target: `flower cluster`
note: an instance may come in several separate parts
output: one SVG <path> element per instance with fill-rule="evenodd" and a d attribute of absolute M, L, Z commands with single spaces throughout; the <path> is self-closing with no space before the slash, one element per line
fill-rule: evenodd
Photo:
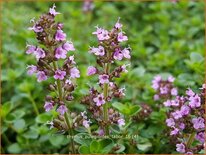
<path fill-rule="evenodd" d="M 114 83 L 114 78 L 120 77 L 121 73 L 128 72 L 127 69 L 128 64 L 124 64 L 115 68 L 112 64 L 118 61 L 125 59 L 131 59 L 130 52 L 130 47 L 122 48 L 121 43 L 127 41 L 128 39 L 124 32 L 122 30 L 122 25 L 118 20 L 114 26 L 111 31 L 98 27 L 96 27 L 96 31 L 92 33 L 97 36 L 98 42 L 98 47 L 90 47 L 89 53 L 94 54 L 97 58 L 97 66 L 89 66 L 87 70 L 87 76 L 97 75 L 99 80 L 98 84 L 100 87 L 100 91 L 94 88 L 90 88 L 90 92 L 89 95 L 85 96 L 81 103 L 88 104 L 88 110 L 93 114 L 94 118 L 99 124 L 101 129 L 103 129 L 107 126 L 113 124 L 117 124 L 122 127 L 125 123 L 123 117 L 116 111 L 110 107 L 108 109 L 107 103 L 111 101 L 113 97 L 122 98 L 125 94 L 125 88 L 119 88 L 115 82 Z"/>
<path fill-rule="evenodd" d="M 163 80 L 161 76 L 160 75 L 156 75 L 158 76 L 155 76 L 152 82 L 152 87 L 156 92 L 156 94 L 154 96 L 154 100 L 159 100 L 161 98 L 169 98 L 171 96 L 176 96 L 178 93 L 177 87 L 176 89 L 173 85 L 173 81 L 174 83 L 175 78 L 171 76 L 169 76 L 167 80 Z"/>
<path fill-rule="evenodd" d="M 82 8 L 83 12 L 86 13 L 91 12 L 94 8 L 94 4 L 93 0 L 84 0 Z"/>
<path fill-rule="evenodd" d="M 173 90 L 172 83 L 174 80 L 174 78 L 170 78 L 171 79 L 173 79 L 169 82 L 169 78 L 168 78 L 167 82 L 162 82 L 160 76 L 157 76 L 153 81 L 153 88 L 158 91 L 158 94 L 160 91 L 162 87 L 163 89 L 167 83 L 168 89 L 167 93 L 167 100 L 163 103 L 166 108 L 168 108 L 167 118 L 165 122 L 166 122 L 166 124 L 169 128 L 169 134 L 176 144 L 176 151 L 180 152 L 181 153 L 188 153 L 186 154 L 198 153 L 203 147 L 204 142 L 205 138 L 205 117 L 204 119 L 205 112 L 204 108 L 205 96 L 206 85 L 204 83 L 202 88 L 201 89 L 202 92 L 199 95 L 194 92 L 189 88 L 185 91 L 186 95 L 184 96 L 179 96 L 179 95 L 175 93 L 175 97 L 173 100 L 172 96 L 173 97 L 171 92 L 172 88 Z M 194 138 L 198 141 L 200 142 L 195 144 L 197 145 L 192 145 Z M 166 100 L 165 96 L 163 96 Z"/>
<path fill-rule="evenodd" d="M 35 56 L 37 61 L 37 65 L 30 65 L 27 67 L 29 75 L 36 74 L 38 82 L 44 81 L 50 78 L 53 79 L 48 88 L 51 92 L 55 92 L 56 95 L 47 95 L 44 106 L 45 111 L 49 111 L 55 108 L 60 115 L 64 115 L 68 110 L 65 104 L 65 100 L 70 101 L 73 99 L 72 94 L 71 94 L 75 87 L 72 80 L 80 77 L 80 72 L 75 66 L 74 56 L 72 55 L 68 56 L 67 53 L 75 50 L 72 42 L 66 40 L 66 35 L 63 31 L 63 24 L 61 23 L 55 22 L 55 15 L 61 14 L 55 10 L 55 4 L 49 11 L 49 12 L 42 15 L 40 17 L 37 21 L 32 20 L 33 26 L 28 29 L 35 32 L 37 40 L 38 40 L 39 46 L 35 45 L 27 45 L 26 54 L 31 54 Z M 58 61 L 63 61 L 61 67 L 58 63 Z"/>

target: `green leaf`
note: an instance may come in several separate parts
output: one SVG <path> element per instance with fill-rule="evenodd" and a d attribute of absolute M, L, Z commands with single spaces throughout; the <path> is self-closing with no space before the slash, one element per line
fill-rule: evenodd
<path fill-rule="evenodd" d="M 193 63 L 197 62 L 201 62 L 205 59 L 204 58 L 201 54 L 194 52 L 193 51 L 190 55 L 190 58 Z"/>
<path fill-rule="evenodd" d="M 20 153 L 22 149 L 21 148 L 18 143 L 13 143 L 15 144 L 10 145 L 7 149 L 9 153 Z"/>
<path fill-rule="evenodd" d="M 85 133 L 78 133 L 80 134 L 76 134 L 74 137 L 74 141 L 82 145 L 84 145 L 89 146 L 89 145 L 92 140 L 89 134 Z"/>
<path fill-rule="evenodd" d="M 83 145 L 79 147 L 79 153 L 82 154 L 90 154 L 90 148 L 87 146 Z"/>
<path fill-rule="evenodd" d="M 152 143 L 148 142 L 147 143 L 141 144 L 137 144 L 137 148 L 142 151 L 144 151 L 144 152 L 149 150 L 152 146 Z"/>
<path fill-rule="evenodd" d="M 129 103 L 124 104 L 117 102 L 116 102 L 112 104 L 113 107 L 119 110 L 122 114 L 130 116 L 134 115 L 141 110 L 141 107 L 138 105 L 129 104 Z"/>
<path fill-rule="evenodd" d="M 18 119 L 20 120 L 16 120 L 14 123 L 14 127 L 17 131 L 20 130 L 24 129 L 24 128 L 26 124 L 24 120 L 25 119 Z"/>
<path fill-rule="evenodd" d="M 0 116 L 3 117 L 4 117 L 12 110 L 13 104 L 10 103 L 12 102 L 7 102 L 3 104 L 0 110 Z"/>
<path fill-rule="evenodd" d="M 36 118 L 36 122 L 39 123 L 45 123 L 53 118 L 52 117 L 49 113 L 45 113 L 38 115 Z"/>
<path fill-rule="evenodd" d="M 100 141 L 99 142 L 100 153 L 105 154 L 109 153 L 114 146 L 113 141 L 110 139 L 104 139 Z"/>
<path fill-rule="evenodd" d="M 90 145 L 90 152 L 93 153 L 99 153 L 100 149 L 100 145 L 98 141 L 94 140 L 93 140 Z"/>
<path fill-rule="evenodd" d="M 52 145 L 56 147 L 62 146 L 61 145 L 64 139 L 64 136 L 62 135 L 55 135 L 57 136 L 54 135 L 52 136 L 51 136 L 49 140 Z"/>
<path fill-rule="evenodd" d="M 30 130 L 23 134 L 24 137 L 30 139 L 37 139 L 38 135 L 38 132 L 34 130 Z"/>

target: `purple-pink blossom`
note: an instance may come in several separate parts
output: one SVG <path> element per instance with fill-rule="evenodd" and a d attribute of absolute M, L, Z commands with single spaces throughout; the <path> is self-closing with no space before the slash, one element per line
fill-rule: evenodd
<path fill-rule="evenodd" d="M 79 78 L 80 77 L 80 73 L 78 69 L 75 67 L 74 67 L 70 69 L 70 77 L 73 78 Z"/>
<path fill-rule="evenodd" d="M 90 121 L 88 120 L 83 120 L 83 125 L 85 128 L 89 128 L 90 126 Z"/>
<path fill-rule="evenodd" d="M 56 79 L 63 80 L 66 75 L 66 72 L 59 69 L 55 71 L 54 78 Z"/>
<path fill-rule="evenodd" d="M 105 74 L 101 75 L 99 75 L 99 82 L 100 84 L 109 83 L 109 75 Z"/>
<path fill-rule="evenodd" d="M 87 75 L 89 76 L 95 74 L 96 74 L 97 70 L 95 67 L 91 66 L 89 66 L 87 70 Z"/>
<path fill-rule="evenodd" d="M 52 102 L 50 102 L 46 101 L 44 105 L 44 108 L 46 112 L 47 112 L 53 109 L 53 107 L 54 107 Z"/>
<path fill-rule="evenodd" d="M 185 153 L 185 145 L 182 143 L 178 144 L 176 144 L 176 151 L 181 153 Z"/>
<path fill-rule="evenodd" d="M 166 119 L 166 123 L 168 127 L 172 127 L 175 126 L 175 122 L 173 118 L 168 118 L 170 119 Z"/>
<path fill-rule="evenodd" d="M 202 143 L 206 142 L 205 141 L 205 133 L 204 132 L 200 132 L 198 133 L 197 133 L 195 138 L 201 142 Z"/>
<path fill-rule="evenodd" d="M 131 57 L 129 48 L 124 48 L 122 51 L 123 56 L 127 59 L 130 59 Z"/>
<path fill-rule="evenodd" d="M 194 96 L 190 96 L 189 101 L 189 106 L 192 108 L 197 108 L 201 106 L 201 99 L 197 94 Z"/>
<path fill-rule="evenodd" d="M 122 51 L 118 48 L 116 48 L 114 53 L 113 58 L 116 60 L 122 60 L 124 56 L 122 53 Z"/>
<path fill-rule="evenodd" d="M 205 125 L 204 121 L 205 123 L 204 118 L 200 117 L 197 118 L 193 118 L 192 120 L 193 126 L 195 129 L 201 129 L 205 127 Z"/>
<path fill-rule="evenodd" d="M 59 14 L 61 13 L 57 12 L 56 13 L 55 7 L 56 9 L 55 3 L 52 8 L 49 9 L 49 13 L 54 16 L 58 15 Z"/>
<path fill-rule="evenodd" d="M 190 109 L 189 106 L 185 105 L 184 104 L 181 108 L 181 110 L 180 110 L 182 115 L 185 116 L 183 115 L 188 115 L 190 113 Z"/>
<path fill-rule="evenodd" d="M 174 128 L 170 133 L 170 135 L 177 135 L 179 133 L 179 129 L 178 128 Z"/>
<path fill-rule="evenodd" d="M 62 41 L 66 40 L 66 34 L 61 30 L 57 30 L 57 31 L 55 35 L 55 40 L 58 41 Z"/>
<path fill-rule="evenodd" d="M 124 126 L 125 124 L 125 120 L 122 118 L 120 118 L 120 120 L 119 118 L 117 122 L 119 126 Z"/>
<path fill-rule="evenodd" d="M 122 25 L 119 21 L 120 17 L 114 27 L 117 29 L 123 28 L 122 27 Z"/>
<path fill-rule="evenodd" d="M 25 46 L 27 47 L 26 54 L 34 54 L 36 50 L 36 46 L 30 45 Z"/>
<path fill-rule="evenodd" d="M 98 48 L 92 47 L 91 48 L 89 52 L 94 54 L 98 56 L 104 56 L 105 55 L 105 51 L 103 46 L 98 46 Z"/>
<path fill-rule="evenodd" d="M 172 83 L 173 81 L 174 83 L 175 78 L 173 76 L 169 76 L 167 80 Z"/>
<path fill-rule="evenodd" d="M 100 106 L 104 104 L 105 104 L 105 102 L 103 94 L 99 94 L 98 96 L 93 99 L 93 101 L 97 104 L 95 105 Z"/>
<path fill-rule="evenodd" d="M 74 51 L 75 50 L 74 46 L 72 42 L 68 42 L 67 40 L 67 42 L 63 44 L 62 48 L 67 51 Z"/>
<path fill-rule="evenodd" d="M 36 57 L 37 60 L 41 59 L 39 58 L 44 58 L 46 55 L 44 50 L 38 47 L 34 53 Z"/>
<path fill-rule="evenodd" d="M 178 120 L 179 118 L 183 118 L 182 117 L 181 111 L 177 110 L 175 112 L 171 113 L 174 118 L 174 119 Z"/>
<path fill-rule="evenodd" d="M 31 65 L 30 65 L 26 68 L 28 69 L 27 74 L 30 75 L 31 75 L 37 72 L 37 66 Z"/>
<path fill-rule="evenodd" d="M 127 36 L 122 33 L 124 32 L 119 32 L 117 38 L 117 39 L 119 42 L 123 42 L 128 40 L 128 37 Z"/>
<path fill-rule="evenodd" d="M 189 88 L 186 92 L 186 94 L 190 97 L 195 95 L 195 93 Z"/>
<path fill-rule="evenodd" d="M 176 96 L 178 95 L 178 91 L 177 88 L 172 88 L 171 91 L 171 95 Z"/>
<path fill-rule="evenodd" d="M 39 82 L 47 80 L 47 77 L 44 71 L 38 71 L 37 74 L 37 81 Z"/>
<path fill-rule="evenodd" d="M 61 59 L 65 59 L 67 54 L 67 51 L 65 50 L 60 46 L 61 47 L 56 48 L 55 53 L 55 57 L 58 59 L 63 58 Z"/>
<path fill-rule="evenodd" d="M 63 105 L 59 106 L 59 108 L 57 109 L 57 113 L 58 112 L 62 115 L 64 115 L 65 111 L 66 113 L 68 109 L 67 108 L 65 105 Z"/>
<path fill-rule="evenodd" d="M 109 39 L 110 37 L 109 36 L 109 32 L 107 30 L 97 27 L 96 26 L 97 30 L 96 31 L 91 34 L 93 34 L 97 35 L 98 40 L 102 41 L 105 40 Z"/>

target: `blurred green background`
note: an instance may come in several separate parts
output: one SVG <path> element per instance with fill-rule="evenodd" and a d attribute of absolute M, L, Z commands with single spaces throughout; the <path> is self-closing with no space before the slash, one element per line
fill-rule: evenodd
<path fill-rule="evenodd" d="M 126 87 L 126 96 L 121 102 L 130 102 L 134 104 L 146 103 L 153 108 L 153 112 L 149 120 L 134 124 L 139 130 L 143 137 L 148 139 L 152 147 L 145 150 L 141 150 L 137 149 L 126 153 L 170 153 L 175 149 L 168 146 L 167 140 L 163 141 L 159 138 L 164 128 L 164 119 L 158 109 L 157 104 L 153 99 L 154 92 L 151 86 L 151 80 L 155 75 L 160 74 L 164 76 L 173 75 L 176 79 L 175 83 L 180 89 L 181 94 L 188 87 L 196 89 L 201 86 L 204 80 L 205 70 L 204 53 L 205 49 L 204 44 L 204 23 L 204 1 L 186 1 L 184 0 L 176 3 L 165 2 L 94 2 L 94 9 L 86 13 L 82 11 L 83 2 L 55 2 L 57 8 L 56 10 L 62 14 L 57 16 L 56 20 L 64 23 L 64 32 L 67 33 L 67 38 L 72 40 L 75 46 L 76 50 L 74 54 L 79 68 L 81 72 L 81 78 L 77 80 L 78 87 L 75 92 L 75 100 L 71 107 L 74 111 L 81 111 L 85 108 L 79 104 L 81 99 L 88 91 L 88 86 L 94 84 L 92 79 L 86 76 L 86 68 L 90 65 L 95 64 L 95 58 L 88 53 L 89 46 L 93 46 L 97 45 L 96 37 L 91 33 L 95 30 L 95 26 L 98 25 L 107 29 L 111 29 L 120 16 L 123 24 L 123 29 L 127 34 L 129 39 L 128 43 L 132 49 L 132 54 L 131 65 L 128 73 L 121 77 L 117 82 Z M 53 2 L 3 2 L 2 17 L 2 43 L 1 64 L 2 100 L 1 116 L 2 120 L 1 135 L 2 140 L 1 151 L 5 153 L 66 153 L 69 141 L 62 135 L 55 136 L 44 123 L 51 119 L 51 115 L 44 113 L 43 105 L 45 96 L 47 92 L 44 88 L 46 87 L 46 83 L 38 83 L 35 76 L 27 76 L 26 71 L 27 65 L 36 63 L 34 58 L 25 54 L 26 43 L 37 44 L 35 38 L 35 34 L 27 29 L 31 25 L 29 22 L 34 16 L 36 19 L 43 13 L 47 12 L 49 8 L 53 6 Z M 36 114 L 33 107 L 36 103 L 40 114 Z"/>

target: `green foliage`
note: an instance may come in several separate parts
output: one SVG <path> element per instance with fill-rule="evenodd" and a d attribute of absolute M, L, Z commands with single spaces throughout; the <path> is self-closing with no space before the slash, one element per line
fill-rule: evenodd
<path fill-rule="evenodd" d="M 128 127 L 122 129 L 123 135 L 138 135 L 137 138 L 131 139 L 85 139 L 80 137 L 89 135 L 75 131 L 75 142 L 79 147 L 80 153 L 169 153 L 174 153 L 175 148 L 169 145 L 168 138 L 165 134 L 165 109 L 160 108 L 162 103 L 158 103 L 153 100 L 154 91 L 151 87 L 151 81 L 154 75 L 160 74 L 165 76 L 172 75 L 176 78 L 175 84 L 180 88 L 180 94 L 184 92 L 185 88 L 190 87 L 196 89 L 204 82 L 205 68 L 204 53 L 205 49 L 204 44 L 204 10 L 205 4 L 203 0 L 197 2 L 193 1 L 181 1 L 177 3 L 166 2 L 114 2 L 95 1 L 95 9 L 90 13 L 83 13 L 82 8 L 82 2 L 56 2 L 57 11 L 62 13 L 56 19 L 64 23 L 64 30 L 74 43 L 76 50 L 75 56 L 82 76 L 77 81 L 78 87 L 74 94 L 75 101 L 69 105 L 71 109 L 78 112 L 82 111 L 86 108 L 79 103 L 81 99 L 88 91 L 88 87 L 95 79 L 86 76 L 86 67 L 91 64 L 95 64 L 95 59 L 88 52 L 89 46 L 97 45 L 92 34 L 96 25 L 102 26 L 105 28 L 111 28 L 120 16 L 129 40 L 129 44 L 132 50 L 132 57 L 129 72 L 116 81 L 127 89 L 126 94 L 120 103 L 116 101 L 111 105 L 129 118 L 137 114 L 140 109 L 139 104 L 145 103 L 151 106 L 153 111 L 149 118 L 141 121 L 127 123 Z M 65 135 L 57 134 L 46 126 L 46 123 L 56 116 L 56 112 L 45 113 L 43 107 L 47 83 L 37 83 L 36 77 L 26 75 L 26 66 L 35 63 L 34 59 L 25 55 L 25 49 L 26 43 L 33 44 L 37 44 L 33 33 L 26 28 L 32 25 L 28 22 L 34 17 L 38 18 L 43 12 L 47 12 L 49 8 L 53 5 L 53 2 L 45 2 L 3 2 L 2 17 L 2 30 L 1 34 L 2 38 L 1 71 L 2 94 L 0 114 L 2 122 L 1 134 L 2 140 L 2 153 L 22 153 L 26 154 L 43 153 L 51 154 L 56 153 L 64 154 L 68 153 L 69 140 Z M 35 105 L 38 110 L 40 114 L 35 111 Z"/>

